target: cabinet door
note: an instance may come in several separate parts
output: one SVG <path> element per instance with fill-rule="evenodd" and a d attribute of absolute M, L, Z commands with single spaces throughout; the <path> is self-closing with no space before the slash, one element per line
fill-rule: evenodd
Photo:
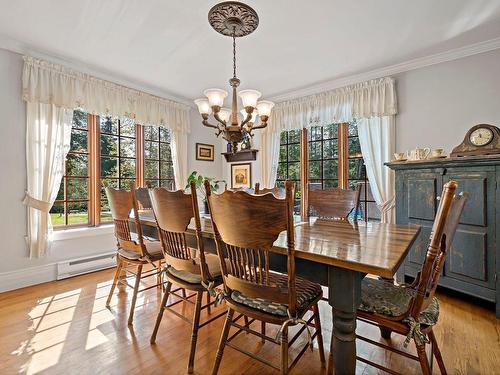
<path fill-rule="evenodd" d="M 437 203 L 436 198 L 442 184 L 442 175 L 441 171 L 429 170 L 404 171 L 402 183 L 399 184 L 399 188 L 403 190 L 399 195 L 402 198 L 396 203 L 400 205 L 397 214 L 399 223 L 412 224 L 416 224 L 422 227 L 421 232 L 411 249 L 406 259 L 406 265 L 419 269 L 425 258 L 430 234 L 437 208 Z"/>
<path fill-rule="evenodd" d="M 494 288 L 495 256 L 495 236 L 496 176 L 494 167 L 478 167 L 474 168 L 449 168 L 442 181 L 456 180 L 458 184 L 458 192 L 468 192 L 468 198 L 457 229 L 452 246 L 446 259 L 444 272 L 445 278 L 450 278 L 485 287 Z"/>

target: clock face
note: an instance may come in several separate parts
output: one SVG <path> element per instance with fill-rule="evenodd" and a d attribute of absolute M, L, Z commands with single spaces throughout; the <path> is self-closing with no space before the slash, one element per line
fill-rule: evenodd
<path fill-rule="evenodd" d="M 484 146 L 488 144 L 492 141 L 493 137 L 493 132 L 488 128 L 477 128 L 477 129 L 473 131 L 470 135 L 469 139 L 472 144 L 476 146 Z"/>

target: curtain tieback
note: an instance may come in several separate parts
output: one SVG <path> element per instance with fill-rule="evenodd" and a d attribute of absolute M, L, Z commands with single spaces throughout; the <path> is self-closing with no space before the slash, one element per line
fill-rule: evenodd
<path fill-rule="evenodd" d="M 378 206 L 382 213 L 386 213 L 387 212 L 395 206 L 395 196 L 392 197 L 379 205 Z"/>
<path fill-rule="evenodd" d="M 27 206 L 41 211 L 47 213 L 49 212 L 52 206 L 52 202 L 40 200 L 33 197 L 27 192 L 26 193 L 22 203 Z"/>

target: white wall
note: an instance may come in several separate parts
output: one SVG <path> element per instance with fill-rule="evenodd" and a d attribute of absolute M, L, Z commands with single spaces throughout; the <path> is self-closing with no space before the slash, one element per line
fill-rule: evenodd
<path fill-rule="evenodd" d="M 500 127 L 500 50 L 493 51 L 427 67 L 403 73 L 396 75 L 398 102 L 398 113 L 396 123 L 396 147 L 398 152 L 417 147 L 445 148 L 448 153 L 462 141 L 468 129 L 474 125 L 481 123 L 489 123 Z"/>
<path fill-rule="evenodd" d="M 25 243 L 26 227 L 26 208 L 21 204 L 26 188 L 25 119 L 25 104 L 22 100 L 22 85 L 21 80 L 23 63 L 21 55 L 0 48 L 0 112 L 2 116 L 0 131 L 2 142 L 0 149 L 0 175 L 2 179 L 0 187 L 0 204 L 2 211 L 0 218 L 0 253 L 3 260 L 0 264 L 0 291 L 55 279 L 56 262 L 74 258 L 113 251 L 116 243 L 111 228 L 107 230 L 102 228 L 91 229 L 93 235 L 69 239 L 55 241 L 48 256 L 41 259 L 30 259 Z M 210 130 L 202 126 L 199 117 L 193 109 L 192 122 L 192 131 L 188 138 L 188 171 L 197 170 L 204 175 L 222 178 L 221 143 L 211 134 Z M 195 142 L 215 144 L 215 162 L 195 161 Z"/>

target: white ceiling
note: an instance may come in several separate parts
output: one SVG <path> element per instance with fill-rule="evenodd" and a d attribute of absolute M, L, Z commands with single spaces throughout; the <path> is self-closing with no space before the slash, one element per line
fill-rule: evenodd
<path fill-rule="evenodd" d="M 263 97 L 269 97 L 316 83 L 355 74 L 495 38 L 500 37 L 500 1 L 495 0 L 274 0 L 247 0 L 249 4 L 259 13 L 260 27 L 250 36 L 238 40 L 238 75 L 242 82 L 241 88 L 254 88 L 263 92 Z M 189 0 L 0 0 L 0 39 L 16 41 L 29 48 L 73 63 L 84 64 L 90 68 L 169 93 L 177 97 L 191 99 L 199 97 L 204 89 L 210 87 L 229 88 L 227 81 L 232 76 L 231 59 L 231 40 L 213 31 L 207 21 L 208 10 L 219 1 Z"/>

